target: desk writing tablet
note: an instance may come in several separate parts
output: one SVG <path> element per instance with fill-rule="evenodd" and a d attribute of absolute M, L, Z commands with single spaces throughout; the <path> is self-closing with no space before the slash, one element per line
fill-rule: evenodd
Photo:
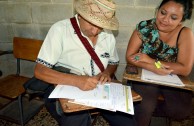
<path fill-rule="evenodd" d="M 127 74 L 126 71 L 124 72 L 123 77 L 124 79 L 129 80 L 140 82 L 149 83 L 150 84 L 154 84 L 161 85 L 161 84 L 153 82 L 154 83 L 150 82 L 147 82 L 141 79 L 142 69 L 140 68 L 138 68 L 138 74 Z M 179 77 L 181 80 L 185 85 L 184 87 L 170 86 L 169 87 L 179 88 L 182 89 L 194 91 L 194 82 L 191 82 L 189 78 L 188 77 L 180 76 Z"/>

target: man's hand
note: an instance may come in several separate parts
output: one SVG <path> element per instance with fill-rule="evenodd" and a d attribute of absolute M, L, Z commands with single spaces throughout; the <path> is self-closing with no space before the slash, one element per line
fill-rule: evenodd
<path fill-rule="evenodd" d="M 77 79 L 78 82 L 77 87 L 82 90 L 86 91 L 87 90 L 91 90 L 95 88 L 96 88 L 96 87 L 98 83 L 98 77 L 94 76 L 93 77 L 87 76 L 80 76 L 78 80 Z"/>
<path fill-rule="evenodd" d="M 99 83 L 102 84 L 106 83 L 107 82 L 111 82 L 111 78 L 109 73 L 103 72 L 104 73 L 99 73 L 97 76 L 98 79 L 99 77 Z"/>

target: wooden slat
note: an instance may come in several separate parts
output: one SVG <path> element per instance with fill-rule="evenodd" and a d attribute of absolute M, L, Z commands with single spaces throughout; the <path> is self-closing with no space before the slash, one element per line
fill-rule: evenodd
<path fill-rule="evenodd" d="M 13 51 L 15 58 L 25 59 L 26 60 L 35 61 L 39 52 L 40 49 L 43 41 L 41 40 L 30 39 L 24 38 L 14 37 L 13 42 Z"/>
<path fill-rule="evenodd" d="M 7 98 L 9 98 L 13 99 L 17 97 L 23 93 L 24 91 L 25 93 L 25 88 L 24 90 L 23 85 L 29 78 L 27 77 L 20 76 L 14 75 L 9 75 L 1 79 L 0 80 L 0 96 Z"/>
<path fill-rule="evenodd" d="M 64 112 L 67 113 L 75 112 L 85 110 L 94 109 L 94 107 L 91 107 L 83 105 L 72 103 L 70 103 L 68 99 L 64 99 L 60 98 L 59 100 L 61 105 Z"/>

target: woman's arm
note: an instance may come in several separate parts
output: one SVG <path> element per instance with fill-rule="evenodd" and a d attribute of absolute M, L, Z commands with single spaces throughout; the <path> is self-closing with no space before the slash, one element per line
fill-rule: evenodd
<path fill-rule="evenodd" d="M 148 70 L 161 75 L 166 75 L 171 73 L 173 71 L 170 69 L 157 69 L 154 63 L 155 63 L 155 59 L 153 59 L 146 54 L 140 53 L 138 52 L 142 44 L 142 40 L 140 39 L 138 35 L 138 31 L 136 30 L 135 29 L 129 41 L 126 53 L 126 57 L 127 63 L 132 64 L 134 65 Z M 139 57 L 139 60 L 135 60 L 136 55 L 137 56 Z M 168 66 L 164 65 L 165 68 L 168 68 Z"/>
<path fill-rule="evenodd" d="M 194 52 L 194 48 L 193 50 L 194 44 L 194 37 L 192 31 L 188 28 L 184 28 L 181 33 L 179 38 L 178 45 L 179 51 L 176 63 L 168 62 L 164 62 L 160 61 L 163 65 L 166 68 L 164 69 L 157 69 L 154 64 L 155 60 L 155 59 L 150 58 L 148 55 L 140 53 L 138 53 L 138 51 L 142 43 L 141 44 L 141 40 L 138 35 L 136 29 L 133 33 L 130 39 L 127 50 L 126 54 L 127 62 L 129 63 L 145 69 L 149 70 L 158 74 L 165 75 L 171 73 L 186 76 L 191 72 L 193 66 Z M 139 60 L 137 61 L 135 60 L 135 56 L 139 56 Z"/>
<path fill-rule="evenodd" d="M 139 50 L 142 44 L 142 42 L 138 35 L 138 31 L 136 30 L 134 30 L 133 34 L 132 34 L 128 43 L 128 45 L 126 53 L 126 57 L 127 63 L 131 64 L 136 65 L 133 61 L 132 56 L 139 52 Z"/>
<path fill-rule="evenodd" d="M 176 63 L 172 63 L 162 62 L 162 64 L 164 64 L 168 66 L 169 66 L 170 69 L 173 69 L 173 73 L 176 74 L 185 76 L 189 75 L 190 71 L 191 72 L 193 65 L 194 61 L 193 63 L 194 55 L 194 37 L 192 32 L 191 29 L 187 28 L 184 28 L 181 33 L 178 41 L 178 46 L 179 50 L 178 54 L 177 61 Z"/>
<path fill-rule="evenodd" d="M 127 49 L 126 53 L 126 57 L 127 63 L 143 68 L 147 69 L 151 71 L 153 71 L 154 67 L 155 69 L 154 62 L 155 60 L 151 58 L 148 56 L 145 58 L 146 53 L 145 55 L 144 53 L 144 59 L 148 59 L 146 60 L 148 61 L 143 61 L 143 58 L 139 56 L 142 54 L 138 52 L 140 51 L 139 50 L 142 44 L 142 40 L 140 39 L 138 35 L 138 31 L 136 30 L 134 30 L 134 31 L 130 38 Z M 136 55 L 137 56 L 139 57 L 139 60 L 135 60 Z"/>

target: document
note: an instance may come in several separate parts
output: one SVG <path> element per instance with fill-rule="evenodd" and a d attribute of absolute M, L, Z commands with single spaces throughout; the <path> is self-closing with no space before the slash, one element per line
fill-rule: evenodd
<path fill-rule="evenodd" d="M 49 98 L 62 98 L 73 99 L 73 102 L 72 100 L 68 101 L 70 102 L 83 105 L 99 108 L 112 111 L 119 111 L 130 114 L 134 115 L 133 101 L 132 97 L 131 90 L 130 86 L 126 86 L 119 83 L 108 83 L 101 85 L 102 84 L 98 84 L 96 88 L 92 90 L 88 91 L 83 91 L 78 88 L 73 86 L 63 85 L 57 85 L 50 95 Z"/>
<path fill-rule="evenodd" d="M 110 84 L 102 85 L 98 84 L 96 88 L 92 90 L 86 91 L 80 90 L 78 87 L 66 85 L 57 85 L 50 95 L 49 98 L 59 98 L 76 99 L 84 99 L 93 100 L 91 99 L 100 100 L 104 100 L 109 99 L 110 95 L 110 94 L 109 90 L 110 91 L 109 87 L 110 89 Z"/>
<path fill-rule="evenodd" d="M 111 95 L 113 100 L 111 101 L 114 103 L 112 103 L 118 112 L 119 111 L 124 112 L 130 114 L 134 115 L 132 114 L 134 114 L 133 104 L 133 100 L 131 91 L 131 87 L 130 86 L 126 86 L 121 84 L 113 84 L 111 87 L 111 91 L 112 95 Z"/>
<path fill-rule="evenodd" d="M 179 87 L 180 86 L 184 87 L 185 86 L 178 76 L 174 74 L 166 75 L 165 76 L 156 74 L 152 72 L 145 69 L 142 69 L 142 72 L 141 79 L 145 81 L 152 82 L 154 83 L 163 85 L 176 87 L 177 86 Z"/>

